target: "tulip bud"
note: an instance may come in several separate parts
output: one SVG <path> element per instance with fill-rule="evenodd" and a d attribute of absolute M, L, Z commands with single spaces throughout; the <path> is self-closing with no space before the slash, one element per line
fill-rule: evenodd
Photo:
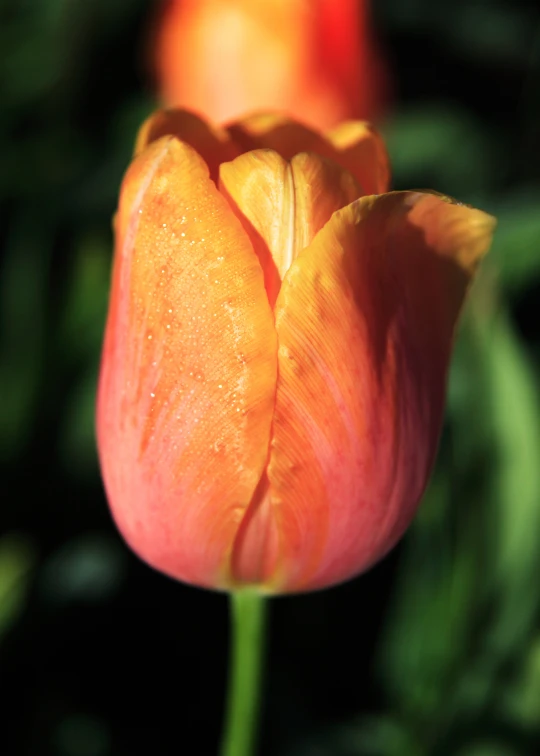
<path fill-rule="evenodd" d="M 224 590 L 251 584 L 268 593 L 314 590 L 343 581 L 366 570 L 397 542 L 413 518 L 433 465 L 443 417 L 446 378 L 456 322 L 471 278 L 490 242 L 494 221 L 484 213 L 435 194 L 420 192 L 387 193 L 388 167 L 381 139 L 364 123 L 348 123 L 325 137 L 284 118 L 266 115 L 234 124 L 227 130 L 209 126 L 191 114 L 159 112 L 142 127 L 135 158 L 124 179 L 116 221 L 116 246 L 112 288 L 99 383 L 97 433 L 103 478 L 113 515 L 128 544 L 148 563 L 179 580 Z"/>
<path fill-rule="evenodd" d="M 188 107 L 218 122 L 224 122 L 261 108 L 279 110 L 319 128 L 328 128 L 348 118 L 378 118 L 386 102 L 387 76 L 372 39 L 367 0 L 241 0 L 166 0 L 160 4 L 152 48 L 160 98 L 169 107 Z"/>

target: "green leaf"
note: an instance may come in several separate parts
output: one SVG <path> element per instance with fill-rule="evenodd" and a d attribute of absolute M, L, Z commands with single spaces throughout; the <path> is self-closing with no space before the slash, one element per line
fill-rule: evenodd
<path fill-rule="evenodd" d="M 24 605 L 30 583 L 31 573 L 35 560 L 35 555 L 29 539 L 22 534 L 13 533 L 0 537 L 0 639 L 16 620 Z"/>
<path fill-rule="evenodd" d="M 492 515 L 495 524 L 493 548 L 493 577 L 499 596 L 498 614 L 485 641 L 498 654 L 519 653 L 520 645 L 531 630 L 535 614 L 540 605 L 540 595 L 535 587 L 540 573 L 540 402 L 538 394 L 538 378 L 507 314 L 501 308 L 489 328 L 486 340 L 489 381 L 488 387 L 491 407 L 491 424 L 496 452 L 490 483 L 493 506 Z"/>
<path fill-rule="evenodd" d="M 512 292 L 530 286 L 532 282 L 540 280 L 540 192 L 532 190 L 516 193 L 499 205 L 495 205 L 489 209 L 498 217 L 498 225 L 493 244 L 487 263 L 495 267 L 503 285 Z"/>
<path fill-rule="evenodd" d="M 480 124 L 468 112 L 443 103 L 431 104 L 399 110 L 383 130 L 391 160 L 394 188 L 427 188 L 432 185 L 442 192 L 458 196 L 463 201 L 472 202 L 476 195 L 485 192 L 490 184 L 497 154 L 493 145 L 493 133 L 488 137 Z"/>
<path fill-rule="evenodd" d="M 94 359 L 100 350 L 105 322 L 112 252 L 112 239 L 103 235 L 88 233 L 79 240 L 75 252 L 68 294 L 58 335 L 61 342 L 61 347 L 64 354 L 81 362 Z"/>
<path fill-rule="evenodd" d="M 465 541 L 456 550 L 453 539 L 451 489 L 441 467 L 430 485 L 422 503 L 419 514 L 407 538 L 405 554 L 399 573 L 394 600 L 378 658 L 379 675 L 398 709 L 413 731 L 428 721 L 433 721 L 448 705 L 448 690 L 455 670 L 464 662 L 471 615 L 474 609 L 474 590 L 476 566 L 474 549 L 468 548 L 466 531 L 460 534 Z"/>
<path fill-rule="evenodd" d="M 540 710 L 540 636 L 537 636 L 529 646 L 520 666 L 517 677 L 508 685 L 503 694 L 503 706 L 506 717 L 518 723 L 522 727 L 530 729 L 537 729 L 539 722 L 538 718 Z"/>

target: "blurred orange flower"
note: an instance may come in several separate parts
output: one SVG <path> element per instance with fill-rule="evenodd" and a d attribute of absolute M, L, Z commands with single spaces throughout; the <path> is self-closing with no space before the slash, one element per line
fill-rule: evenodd
<path fill-rule="evenodd" d="M 116 248 L 112 289 L 99 384 L 97 431 L 102 471 L 113 516 L 128 543 L 147 563 L 180 580 L 225 590 L 250 583 L 267 592 L 305 591 L 331 585 L 364 571 L 393 546 L 411 521 L 433 466 L 442 421 L 446 378 L 455 326 L 471 277 L 490 243 L 494 221 L 489 215 L 432 193 L 388 192 L 388 164 L 382 141 L 366 123 L 350 122 L 323 136 L 281 116 L 263 115 L 233 124 L 228 130 L 212 127 L 186 111 L 160 111 L 141 128 L 134 159 L 123 182 L 116 222 Z"/>
<path fill-rule="evenodd" d="M 328 128 L 348 118 L 376 119 L 384 108 L 387 86 L 386 72 L 371 40 L 368 0 L 267 0 L 261 3 L 250 0 L 168 0 L 160 4 L 152 53 L 162 102 L 168 106 L 190 108 L 220 123 L 260 109 L 281 111 L 319 128 Z"/>

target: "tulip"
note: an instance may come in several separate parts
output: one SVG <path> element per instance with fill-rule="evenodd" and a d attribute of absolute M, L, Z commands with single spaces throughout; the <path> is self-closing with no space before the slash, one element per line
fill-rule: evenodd
<path fill-rule="evenodd" d="M 99 454 L 108 499 L 118 527 L 135 552 L 150 565 L 182 581 L 222 590 L 252 585 L 266 593 L 309 591 L 341 582 L 366 570 L 389 551 L 410 524 L 433 466 L 443 415 L 446 377 L 456 322 L 476 266 L 489 246 L 494 222 L 490 216 L 440 195 L 420 191 L 388 192 L 388 163 L 381 138 L 365 123 L 347 122 L 325 136 L 280 116 L 262 115 L 235 123 L 227 130 L 207 124 L 189 112 L 157 112 L 141 129 L 134 159 L 124 179 L 115 223 L 116 245 L 111 298 L 100 375 L 97 420 Z"/>
<path fill-rule="evenodd" d="M 168 0 L 160 4 L 152 47 L 152 54 L 161 101 L 169 107 L 188 107 L 219 123 L 262 108 L 282 111 L 319 128 L 327 128 L 349 118 L 377 118 L 385 108 L 387 77 L 370 32 L 369 6 L 367 0 L 204 0 Z"/>

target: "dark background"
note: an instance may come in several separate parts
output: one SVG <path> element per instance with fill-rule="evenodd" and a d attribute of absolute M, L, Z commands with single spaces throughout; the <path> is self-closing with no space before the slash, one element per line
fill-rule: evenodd
<path fill-rule="evenodd" d="M 461 328 L 450 380 L 447 416 L 437 467 L 417 519 L 401 545 L 369 573 L 345 585 L 318 594 L 273 600 L 261 755 L 266 756 L 511 756 L 540 753 L 540 8 L 523 0 L 377 0 L 373 15 L 393 81 L 394 97 L 384 129 L 393 162 L 395 188 L 433 187 L 499 216 L 499 228 L 493 250 L 473 290 Z M 148 569 L 126 549 L 110 520 L 98 473 L 93 432 L 94 394 L 111 259 L 111 219 L 121 176 L 128 163 L 137 126 L 153 107 L 151 83 L 142 60 L 151 9 L 150 0 L 0 0 L 1 165 L 0 170 L 1 301 L 0 306 L 0 454 L 3 490 L 0 520 L 0 687 L 2 691 L 0 749 L 2 756 L 123 756 L 216 753 L 222 716 L 228 635 L 226 597 L 177 584 Z"/>

